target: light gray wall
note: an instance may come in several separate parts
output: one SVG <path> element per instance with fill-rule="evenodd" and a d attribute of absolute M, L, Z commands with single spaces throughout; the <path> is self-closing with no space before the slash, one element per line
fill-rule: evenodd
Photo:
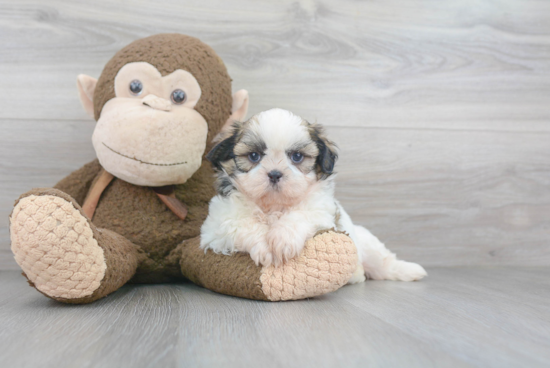
<path fill-rule="evenodd" d="M 274 106 L 290 109 L 309 120 L 325 124 L 341 149 L 337 195 L 357 223 L 365 225 L 403 258 L 430 266 L 481 265 L 550 265 L 550 1 L 503 0 L 488 2 L 458 0 L 444 1 L 271 1 L 173 0 L 151 1 L 0 1 L 0 268 L 17 268 L 9 250 L 8 215 L 17 196 L 33 187 L 50 185 L 95 157 L 90 139 L 95 123 L 84 114 L 77 98 L 75 78 L 80 72 L 98 77 L 104 64 L 117 50 L 136 39 L 160 32 L 178 32 L 197 36 L 212 46 L 226 62 L 236 89 L 245 88 L 251 93 L 251 114 Z"/>

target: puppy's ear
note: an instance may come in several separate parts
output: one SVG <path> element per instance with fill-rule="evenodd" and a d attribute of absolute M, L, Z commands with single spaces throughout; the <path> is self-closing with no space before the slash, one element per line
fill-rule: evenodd
<path fill-rule="evenodd" d="M 334 167 L 337 157 L 337 153 L 332 150 L 327 142 L 320 140 L 317 144 L 319 151 L 319 155 L 317 158 L 316 162 L 320 169 L 324 174 L 331 175 L 333 172 Z"/>
<path fill-rule="evenodd" d="M 235 145 L 236 139 L 236 134 L 234 133 L 227 138 L 223 140 L 213 147 L 211 151 L 207 154 L 206 158 L 211 162 L 216 169 L 222 170 L 222 163 L 231 159 L 235 157 L 233 151 Z"/>
<path fill-rule="evenodd" d="M 319 125 L 313 123 L 310 127 L 310 134 L 312 139 L 316 144 L 319 151 L 319 154 L 316 159 L 316 168 L 319 179 L 325 179 L 333 174 L 334 166 L 338 156 L 337 153 L 337 149 L 336 145 L 325 137 L 324 129 Z"/>

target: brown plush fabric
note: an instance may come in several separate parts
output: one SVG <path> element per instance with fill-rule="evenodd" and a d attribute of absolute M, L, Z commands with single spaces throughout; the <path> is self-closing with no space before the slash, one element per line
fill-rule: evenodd
<path fill-rule="evenodd" d="M 201 98 L 195 108 L 205 119 L 209 126 L 208 142 L 210 142 L 218 132 L 231 114 L 232 99 L 231 80 L 223 62 L 213 49 L 196 38 L 179 34 L 159 34 L 135 41 L 122 49 L 107 63 L 98 81 L 93 97 L 95 120 L 99 119 L 104 104 L 109 100 L 115 97 L 114 84 L 114 79 L 121 67 L 130 62 L 146 62 L 156 67 L 163 76 L 167 75 L 178 69 L 186 70 L 196 78 L 201 88 Z"/>
<path fill-rule="evenodd" d="M 255 265 L 249 255 L 245 253 L 238 253 L 228 256 L 215 253 L 211 251 L 206 252 L 200 249 L 200 236 L 183 242 L 173 253 L 181 259 L 180 264 L 182 274 L 196 284 L 217 292 L 229 295 L 258 300 L 268 300 L 262 289 L 262 285 L 260 281 L 261 272 L 262 268 Z"/>
<path fill-rule="evenodd" d="M 125 237 L 133 243 L 139 246 L 148 256 L 148 261 L 140 264 L 133 282 L 154 282 L 171 281 L 165 274 L 163 267 L 164 259 L 174 248 L 184 240 L 196 237 L 200 234 L 200 228 L 208 213 L 208 203 L 216 192 L 212 184 L 213 178 L 213 173 L 209 163 L 204 161 L 200 169 L 184 184 L 176 186 L 175 193 L 177 198 L 188 206 L 188 214 L 185 220 L 179 219 L 158 197 L 152 188 L 136 186 L 116 178 L 105 190 L 96 209 L 93 219 L 94 224 L 99 227 L 109 229 Z"/>
<path fill-rule="evenodd" d="M 71 196 L 80 205 L 82 205 L 93 181 L 96 179 L 97 175 L 102 168 L 97 159 L 95 159 L 85 165 L 81 168 L 73 172 L 57 183 L 54 187 L 55 188 Z"/>

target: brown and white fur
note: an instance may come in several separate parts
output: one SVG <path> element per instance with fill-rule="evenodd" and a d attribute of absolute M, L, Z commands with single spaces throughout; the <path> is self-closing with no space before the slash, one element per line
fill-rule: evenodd
<path fill-rule="evenodd" d="M 217 144 L 207 156 L 217 170 L 218 195 L 210 201 L 209 214 L 201 229 L 201 247 L 219 253 L 248 252 L 256 264 L 276 266 L 300 253 L 306 241 L 320 230 L 333 228 L 348 233 L 358 249 L 359 263 L 357 270 L 349 283 L 363 282 L 365 278 L 408 281 L 419 280 L 428 274 L 420 265 L 399 260 L 378 239 L 362 226 L 354 225 L 346 212 L 334 197 L 334 181 L 333 168 L 337 157 L 336 146 L 327 139 L 321 126 L 309 123 L 287 110 L 273 109 L 258 114 L 243 123 L 236 123 L 221 142 Z"/>

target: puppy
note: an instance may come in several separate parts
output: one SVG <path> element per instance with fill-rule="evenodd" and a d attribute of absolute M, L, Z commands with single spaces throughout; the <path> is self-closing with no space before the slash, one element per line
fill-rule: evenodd
<path fill-rule="evenodd" d="M 288 111 L 280 109 L 273 109 L 258 114 L 243 123 L 237 123 L 207 155 L 217 173 L 217 189 L 219 194 L 212 199 L 209 206 L 209 214 L 201 229 L 201 248 L 210 249 L 217 253 L 248 252 L 256 264 L 277 266 L 299 254 L 308 239 L 313 237 L 318 230 L 335 228 L 348 234 L 357 246 L 359 262 L 357 270 L 349 283 L 363 282 L 365 278 L 410 281 L 421 279 L 428 274 L 420 265 L 399 260 L 374 236 L 366 228 L 353 224 L 349 216 L 334 197 L 334 179 L 333 170 L 337 155 L 335 144 L 327 139 L 321 126 L 308 122 Z"/>

